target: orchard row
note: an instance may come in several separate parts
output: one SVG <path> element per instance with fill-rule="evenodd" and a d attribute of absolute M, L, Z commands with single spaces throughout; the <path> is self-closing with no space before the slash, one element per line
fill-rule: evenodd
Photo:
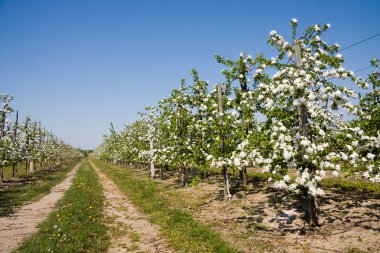
<path fill-rule="evenodd" d="M 325 193 L 319 184 L 328 171 L 334 176 L 338 176 L 340 172 L 349 170 L 373 182 L 379 183 L 380 113 L 379 72 L 375 71 L 365 78 L 357 77 L 354 72 L 343 67 L 344 59 L 339 52 L 339 44 L 329 45 L 320 37 L 330 28 L 330 24 L 310 26 L 300 35 L 297 30 L 298 22 L 295 18 L 290 23 L 292 30 L 292 40 L 288 41 L 275 31 L 271 31 L 267 43 L 279 52 L 273 58 L 268 58 L 261 54 L 254 57 L 243 53 L 235 60 L 229 60 L 217 55 L 216 60 L 226 68 L 221 71 L 225 78 L 224 82 L 212 86 L 206 81 L 201 80 L 196 70 L 191 71 L 193 79 L 189 86 L 183 79 L 179 88 L 171 91 L 170 97 L 161 100 L 156 106 L 148 107 L 137 121 L 127 126 L 120 132 L 115 132 L 113 128 L 97 151 L 97 155 L 102 159 L 122 164 L 135 163 L 150 163 L 152 177 L 155 172 L 154 165 L 178 167 L 182 172 L 192 168 L 220 168 L 224 179 L 225 198 L 231 198 L 227 169 L 237 169 L 245 181 L 247 167 L 258 167 L 274 175 L 270 179 L 275 187 L 299 194 L 306 205 L 306 210 L 311 225 L 318 225 L 318 212 L 317 197 Z M 370 61 L 374 69 L 378 68 L 378 59 Z M 296 170 L 296 176 L 289 175 L 289 169 Z"/>
<path fill-rule="evenodd" d="M 0 156 L 1 178 L 2 183 L 4 180 L 4 169 L 12 169 L 12 177 L 18 177 L 18 165 L 25 164 L 25 174 L 27 175 L 33 172 L 38 162 L 41 168 L 52 163 L 59 164 L 73 160 L 83 156 L 81 152 L 60 140 L 53 134 L 44 127 L 41 127 L 41 123 L 33 122 L 30 120 L 30 116 L 27 116 L 24 122 L 19 122 L 18 111 L 16 113 L 15 121 L 13 122 L 8 118 L 13 111 L 9 103 L 13 100 L 13 96 L 1 94 L 0 99 L 4 106 L 0 110 Z"/>

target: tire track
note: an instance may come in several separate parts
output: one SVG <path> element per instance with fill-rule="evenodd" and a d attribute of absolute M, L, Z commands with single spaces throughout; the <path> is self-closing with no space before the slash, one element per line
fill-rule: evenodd
<path fill-rule="evenodd" d="M 69 172 L 63 182 L 55 186 L 51 189 L 49 194 L 43 197 L 38 201 L 21 206 L 15 213 L 10 216 L 0 217 L 0 252 L 11 252 L 17 249 L 26 238 L 29 237 L 38 231 L 38 225 L 47 218 L 49 214 L 54 208 L 57 202 L 61 199 L 72 184 L 73 179 L 75 175 L 82 163 L 80 162 Z"/>
<path fill-rule="evenodd" d="M 122 191 L 118 188 L 116 184 L 105 175 L 95 164 L 90 161 L 90 163 L 99 177 L 101 183 L 104 189 L 104 194 L 106 198 L 106 206 L 104 211 L 107 217 L 112 221 L 110 225 L 111 237 L 111 245 L 109 248 L 108 252 L 112 253 L 121 252 L 159 252 L 166 253 L 175 252 L 169 248 L 160 235 L 159 230 L 159 226 L 151 223 L 147 219 L 132 203 Z"/>

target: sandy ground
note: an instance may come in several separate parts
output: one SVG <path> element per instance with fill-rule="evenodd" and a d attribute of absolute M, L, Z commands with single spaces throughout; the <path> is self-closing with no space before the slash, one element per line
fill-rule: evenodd
<path fill-rule="evenodd" d="M 48 214 L 53 210 L 57 202 L 62 198 L 64 194 L 72 184 L 72 180 L 82 163 L 80 163 L 75 166 L 73 170 L 69 172 L 65 180 L 51 189 L 51 192 L 37 201 L 23 206 L 18 209 L 10 216 L 0 217 L 0 252 L 11 252 L 17 249 L 25 239 L 38 231 L 38 224 L 47 218 Z"/>
<path fill-rule="evenodd" d="M 256 245 L 249 246 L 239 239 L 241 235 L 246 235 L 249 239 L 259 241 L 262 245 L 260 252 L 351 252 L 380 252 L 380 220 L 379 199 L 369 198 L 362 198 L 358 202 L 355 196 L 346 196 L 349 194 L 334 193 L 328 190 L 321 202 L 321 218 L 325 221 L 324 225 L 315 229 L 310 229 L 303 219 L 303 213 L 296 199 L 281 193 L 269 191 L 267 188 L 255 191 L 243 193 L 236 197 L 230 204 L 216 199 L 203 206 L 195 215 L 201 220 L 210 224 L 216 221 L 221 222 L 214 228 L 224 235 L 225 239 L 231 243 L 239 246 L 242 252 L 251 252 L 255 249 Z M 265 245 L 270 243 L 274 248 Z"/>
<path fill-rule="evenodd" d="M 98 175 L 101 183 L 104 189 L 104 193 L 106 200 L 105 214 L 109 221 L 111 242 L 108 252 L 112 253 L 121 252 L 163 252 L 168 253 L 173 252 L 164 241 L 160 235 L 158 226 L 149 222 L 147 218 L 136 208 L 122 191 L 103 173 L 99 169 L 96 165 L 91 162 L 90 163 Z"/>
<path fill-rule="evenodd" d="M 340 252 L 380 252 L 380 197 L 351 192 L 342 192 L 330 190 L 326 190 L 326 195 L 320 199 L 321 217 L 325 224 L 315 229 L 310 229 L 303 219 L 303 212 L 296 197 L 283 192 L 272 189 L 269 184 L 263 183 L 253 185 L 246 191 L 235 192 L 231 202 L 223 201 L 221 177 L 217 176 L 209 178 L 195 187 L 179 187 L 178 178 L 172 175 L 168 180 L 159 181 L 164 187 L 170 201 L 179 208 L 184 208 L 191 212 L 195 218 L 207 224 L 221 235 L 223 239 L 236 247 L 242 252 L 289 252 L 311 253 Z"/>

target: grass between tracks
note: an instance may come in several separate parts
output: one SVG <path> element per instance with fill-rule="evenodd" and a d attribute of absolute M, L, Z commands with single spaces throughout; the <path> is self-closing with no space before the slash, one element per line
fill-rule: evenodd
<path fill-rule="evenodd" d="M 4 216 L 8 215 L 12 213 L 15 206 L 19 206 L 28 201 L 34 201 L 49 193 L 50 189 L 61 182 L 65 179 L 67 174 L 79 161 L 76 161 L 69 164 L 60 166 L 60 167 L 48 170 L 40 170 L 36 172 L 29 176 L 24 176 L 20 182 L 11 184 L 7 186 L 3 184 L 0 190 L 0 216 Z"/>
<path fill-rule="evenodd" d="M 133 172 L 105 162 L 97 160 L 92 160 L 107 176 L 115 182 L 118 186 L 131 200 L 134 204 L 140 208 L 144 213 L 149 215 L 152 222 L 160 225 L 162 234 L 170 245 L 176 250 L 180 252 L 216 252 L 220 253 L 227 252 L 239 252 L 225 243 L 216 232 L 205 225 L 193 219 L 191 214 L 185 211 L 177 209 L 169 204 L 162 195 L 162 191 L 157 183 L 139 175 L 134 174 Z"/>
<path fill-rule="evenodd" d="M 102 186 L 98 181 L 98 177 L 92 169 L 86 160 L 80 168 L 74 179 L 73 184 L 65 194 L 62 200 L 59 201 L 57 209 L 50 214 L 48 218 L 39 227 L 39 232 L 23 243 L 18 252 L 57 252 L 61 253 L 70 252 L 105 252 L 109 245 L 109 237 L 107 234 L 107 228 L 104 224 L 102 211 L 104 204 L 104 198 Z"/>

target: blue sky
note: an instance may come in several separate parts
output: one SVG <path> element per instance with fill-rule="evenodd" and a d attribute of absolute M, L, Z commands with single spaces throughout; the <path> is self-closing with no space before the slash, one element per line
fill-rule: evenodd
<path fill-rule="evenodd" d="M 0 93 L 12 94 L 15 98 L 13 107 L 19 110 L 22 117 L 28 114 L 34 119 L 41 120 L 44 125 L 68 143 L 80 148 L 94 148 L 101 143 L 103 134 L 108 132 L 110 122 L 114 123 L 117 130 L 121 130 L 124 125 L 137 119 L 137 112 L 169 95 L 171 89 L 178 87 L 181 77 L 189 78 L 192 67 L 198 70 L 202 79 L 215 83 L 223 80 L 220 72 L 222 68 L 214 59 L 214 54 L 220 54 L 228 58 L 236 58 L 241 51 L 254 55 L 263 52 L 268 57 L 274 56 L 274 51 L 265 43 L 270 31 L 275 30 L 286 37 L 290 36 L 290 19 L 298 18 L 300 30 L 310 25 L 330 23 L 332 27 L 323 39 L 331 43 L 337 43 L 344 47 L 380 32 L 380 1 L 222 1 L 183 1 L 51 0 L 0 0 Z M 369 60 L 380 56 L 380 36 L 342 52 L 346 60 L 345 67 L 355 70 L 369 66 Z M 359 73 L 366 75 L 369 70 Z"/>

